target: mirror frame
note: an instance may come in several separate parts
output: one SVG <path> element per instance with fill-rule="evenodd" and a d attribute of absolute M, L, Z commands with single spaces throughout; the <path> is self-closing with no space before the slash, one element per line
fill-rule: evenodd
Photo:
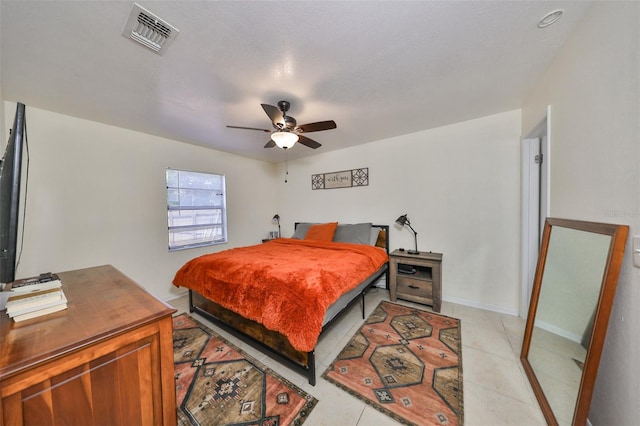
<path fill-rule="evenodd" d="M 587 420 L 603 346 L 624 254 L 629 227 L 625 225 L 620 225 L 553 218 L 547 218 L 545 223 L 526 324 L 522 349 L 520 359 L 546 420 L 549 425 L 559 425 L 542 388 L 528 359 L 529 351 L 539 299 L 551 234 L 554 227 L 560 227 L 612 236 L 600 290 L 592 332 L 587 351 L 572 422 L 573 425 L 585 425 Z"/>

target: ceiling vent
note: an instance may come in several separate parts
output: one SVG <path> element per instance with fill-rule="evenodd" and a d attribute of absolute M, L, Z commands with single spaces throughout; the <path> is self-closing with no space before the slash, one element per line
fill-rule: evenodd
<path fill-rule="evenodd" d="M 133 40 L 161 55 L 173 41 L 178 34 L 179 30 L 135 3 L 122 35 Z"/>

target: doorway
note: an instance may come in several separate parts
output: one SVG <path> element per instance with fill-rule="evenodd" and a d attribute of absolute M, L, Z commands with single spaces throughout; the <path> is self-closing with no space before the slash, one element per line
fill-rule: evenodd
<path fill-rule="evenodd" d="M 541 238 L 545 220 L 549 214 L 549 199 L 550 141 L 550 106 L 548 106 L 545 116 L 539 123 L 522 141 L 521 152 L 522 193 L 521 206 L 521 282 L 520 317 L 526 318 L 528 311 L 539 251 Z"/>

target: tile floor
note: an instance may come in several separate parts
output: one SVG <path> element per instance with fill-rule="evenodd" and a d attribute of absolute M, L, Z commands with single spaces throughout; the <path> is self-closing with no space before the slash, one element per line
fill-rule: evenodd
<path fill-rule="evenodd" d="M 524 324 L 522 319 L 466 306 L 443 302 L 441 313 L 462 320 L 462 349 L 464 392 L 464 423 L 468 426 L 497 426 L 502 425 L 533 426 L 546 424 L 519 360 Z M 305 422 L 305 426 L 327 425 L 336 426 L 374 426 L 397 425 L 398 423 L 353 397 L 320 377 L 332 361 L 363 322 L 360 303 L 356 303 L 321 337 L 316 351 L 317 367 L 317 383 L 315 387 L 309 385 L 306 378 L 274 361 L 245 343 L 214 326 L 203 318 L 195 315 L 197 319 L 208 325 L 252 356 L 256 358 L 318 399 L 319 403 Z M 370 314 L 381 300 L 389 300 L 389 292 L 375 287 L 366 294 L 366 316 Z M 188 312 L 188 298 L 186 295 L 168 302 L 181 312 Z M 398 300 L 403 304 L 428 310 L 428 307 Z"/>

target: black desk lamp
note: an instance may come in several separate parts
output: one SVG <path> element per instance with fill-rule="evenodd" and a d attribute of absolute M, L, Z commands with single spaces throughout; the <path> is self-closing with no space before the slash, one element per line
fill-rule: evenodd
<path fill-rule="evenodd" d="M 278 227 L 278 239 L 281 235 L 280 222 L 280 216 L 277 214 L 275 214 L 272 219 L 273 224 L 274 223 L 277 223 Z"/>
<path fill-rule="evenodd" d="M 410 221 L 407 216 L 407 214 L 403 214 L 405 215 L 400 216 L 396 221 L 397 224 L 403 227 L 406 225 L 412 230 L 414 234 L 415 246 L 415 250 L 408 250 L 407 253 L 416 255 L 421 253 L 418 251 L 417 244 L 417 233 L 412 226 L 411 227 Z"/>

